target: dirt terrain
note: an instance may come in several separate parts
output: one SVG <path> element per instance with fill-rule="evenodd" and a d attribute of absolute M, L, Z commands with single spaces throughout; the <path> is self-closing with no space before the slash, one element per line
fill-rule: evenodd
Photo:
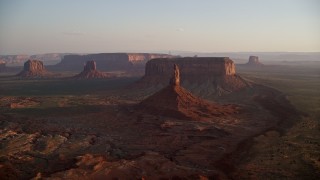
<path fill-rule="evenodd" d="M 140 97 L 134 96 L 130 97 L 131 85 L 135 80 L 122 81 L 122 79 L 87 82 L 77 81 L 68 81 L 67 84 L 78 83 L 77 95 L 72 95 L 74 90 L 66 88 L 64 80 L 54 81 L 38 81 L 38 86 L 30 87 L 27 92 L 20 89 L 33 80 L 13 81 L 7 77 L 3 77 L 0 89 L 3 94 L 0 98 L 0 125 L 1 129 L 0 172 L 1 179 L 28 179 L 32 178 L 63 179 L 110 179 L 114 178 L 127 179 L 233 179 L 241 178 L 250 179 L 298 177 L 309 172 L 310 179 L 317 177 L 318 166 L 311 167 L 302 159 L 293 157 L 304 156 L 299 152 L 300 146 L 312 153 L 306 153 L 310 160 L 317 164 L 317 151 L 313 151 L 318 145 L 315 139 L 319 126 L 307 116 L 294 108 L 288 100 L 286 95 L 278 90 L 251 81 L 249 87 L 214 99 L 201 99 L 184 88 L 171 78 L 169 85 L 154 95 L 146 98 L 142 91 Z M 106 91 L 106 84 L 114 85 L 117 80 L 124 83 Z M 32 95 L 32 89 L 44 89 L 43 95 Z M 302 139 L 303 143 L 299 143 L 299 135 L 304 138 L 303 134 L 310 134 L 310 139 Z M 57 91 L 49 91 L 45 89 L 49 84 L 53 84 Z M 221 109 L 220 114 L 212 113 L 212 108 Z M 288 154 L 290 146 L 295 149 L 294 153 Z M 163 107 L 172 107 L 169 113 Z M 8 95 L 17 92 L 24 95 Z M 157 112 L 147 108 L 156 107 Z M 180 115 L 175 116 L 171 110 Z M 303 130 L 310 127 L 310 131 Z M 293 163 L 287 167 L 286 163 Z M 11 92 L 7 91 L 11 86 Z M 190 101 L 194 103 L 185 104 Z"/>

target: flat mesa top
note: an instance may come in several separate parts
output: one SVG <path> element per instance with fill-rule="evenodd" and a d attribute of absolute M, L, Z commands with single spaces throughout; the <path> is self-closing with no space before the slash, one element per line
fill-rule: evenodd
<path fill-rule="evenodd" d="M 176 62 L 180 61 L 189 62 L 193 62 L 197 61 L 202 62 L 216 62 L 223 63 L 234 62 L 228 57 L 184 57 L 180 58 L 160 58 L 152 59 L 152 62 Z"/>

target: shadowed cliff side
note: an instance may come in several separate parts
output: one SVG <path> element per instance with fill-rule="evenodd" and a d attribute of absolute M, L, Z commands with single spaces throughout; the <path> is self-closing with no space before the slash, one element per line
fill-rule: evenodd
<path fill-rule="evenodd" d="M 174 63 L 174 72 L 169 82 L 168 86 L 141 102 L 140 105 L 147 109 L 148 111 L 153 113 L 170 117 L 183 118 L 191 119 L 196 120 L 201 120 L 206 117 L 218 117 L 230 114 L 237 112 L 237 107 L 233 105 L 219 105 L 210 103 L 206 101 L 195 96 L 182 87 L 180 85 L 180 72 L 178 66 Z"/>
<path fill-rule="evenodd" d="M 204 97 L 220 96 L 224 95 L 244 89 L 250 86 L 250 84 L 236 74 L 235 66 L 232 60 L 228 58 L 224 57 L 190 57 L 188 58 L 154 59 L 147 62 L 145 70 L 145 74 L 143 78 L 134 85 L 134 88 L 139 88 L 145 91 L 153 92 L 157 91 L 162 88 L 167 86 L 170 78 L 171 78 L 171 73 L 170 68 L 175 64 L 179 66 L 180 70 L 181 86 L 187 89 L 193 93 L 199 96 Z"/>

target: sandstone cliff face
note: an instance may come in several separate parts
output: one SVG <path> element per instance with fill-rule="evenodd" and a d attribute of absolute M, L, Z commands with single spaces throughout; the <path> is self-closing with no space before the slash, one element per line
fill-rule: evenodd
<path fill-rule="evenodd" d="M 91 79 L 106 78 L 112 76 L 109 74 L 101 72 L 96 69 L 96 62 L 92 60 L 91 61 L 87 61 L 82 72 L 74 77 L 74 78 L 79 79 Z"/>
<path fill-rule="evenodd" d="M 170 85 L 176 86 L 180 86 L 180 72 L 179 68 L 175 63 L 174 65 L 174 72 L 172 77 L 170 81 Z"/>
<path fill-rule="evenodd" d="M 165 54 L 155 54 L 139 53 L 129 53 L 128 56 L 128 60 L 132 63 L 146 63 L 148 60 L 158 58 L 169 58 L 173 57 L 173 56 Z"/>
<path fill-rule="evenodd" d="M 79 71 L 83 68 L 83 64 L 88 61 L 94 59 L 99 66 L 99 70 L 100 69 L 104 71 L 124 71 L 136 68 L 144 68 L 146 62 L 151 59 L 156 57 L 159 58 L 166 58 L 171 57 L 170 55 L 162 54 L 157 54 L 137 53 L 103 53 L 99 54 L 77 55 L 66 55 L 61 61 L 61 62 L 51 68 L 58 70 Z"/>
<path fill-rule="evenodd" d="M 259 61 L 259 57 L 257 56 L 250 56 L 249 59 L 248 63 L 245 65 L 256 66 L 263 66 L 263 64 Z"/>
<path fill-rule="evenodd" d="M 48 72 L 44 67 L 43 62 L 42 62 L 38 60 L 29 60 L 24 63 L 24 67 L 22 71 L 18 74 L 18 76 L 25 77 L 31 77 L 29 78 L 36 77 L 42 77 L 50 75 L 51 73 Z"/>
<path fill-rule="evenodd" d="M 37 60 L 28 60 L 24 65 L 24 70 L 27 71 L 36 72 L 40 72 L 44 70 L 44 66 L 42 62 Z"/>
<path fill-rule="evenodd" d="M 168 84 L 170 78 L 172 73 L 172 68 L 174 64 L 178 65 L 180 69 L 181 85 L 191 91 L 199 95 L 203 96 L 216 95 L 220 95 L 228 93 L 239 90 L 248 86 L 246 82 L 240 77 L 236 75 L 235 66 L 232 60 L 228 58 L 222 57 L 208 57 L 204 58 L 191 57 L 187 58 L 156 59 L 147 62 L 145 70 L 145 75 L 137 84 L 138 87 L 157 89 L 164 87 Z"/>

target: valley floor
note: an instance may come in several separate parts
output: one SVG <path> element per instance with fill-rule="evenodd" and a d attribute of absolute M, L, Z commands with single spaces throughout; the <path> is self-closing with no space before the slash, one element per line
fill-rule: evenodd
<path fill-rule="evenodd" d="M 138 78 L 93 81 L 25 80 L 17 81 L 9 77 L 0 77 L 0 143 L 0 179 L 15 179 L 46 178 L 50 179 L 87 178 L 117 177 L 121 179 L 152 179 L 159 178 L 170 179 L 175 178 L 198 179 L 228 179 L 318 179 L 320 175 L 320 135 L 319 131 L 320 107 L 320 93 L 316 90 L 320 88 L 319 72 L 313 67 L 288 67 L 286 72 L 275 69 L 237 69 L 241 76 L 253 82 L 263 84 L 279 90 L 272 90 L 267 87 L 257 85 L 253 90 L 240 93 L 220 102 L 228 101 L 240 105 L 244 110 L 240 114 L 223 117 L 219 121 L 193 121 L 150 114 L 139 108 L 138 103 L 146 97 L 128 97 L 117 89 L 125 88 Z M 286 98 L 299 110 L 299 114 L 287 103 Z M 202 119 L 211 119 L 204 113 Z"/>

